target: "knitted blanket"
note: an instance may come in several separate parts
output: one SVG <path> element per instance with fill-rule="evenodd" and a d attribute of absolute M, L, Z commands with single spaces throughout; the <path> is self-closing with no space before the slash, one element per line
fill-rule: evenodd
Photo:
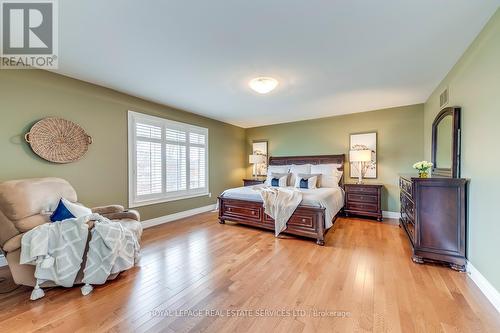
<path fill-rule="evenodd" d="M 133 267 L 140 249 L 139 243 L 136 235 L 119 223 L 110 221 L 98 214 L 92 214 L 83 217 L 65 220 L 60 222 L 43 224 L 34 228 L 23 235 L 21 243 L 21 252 L 20 263 L 35 265 L 35 276 L 37 282 L 31 296 L 32 300 L 38 299 L 44 296 L 44 291 L 38 286 L 46 281 L 51 281 L 60 286 L 69 287 L 73 286 L 76 277 L 81 267 L 89 233 L 87 221 L 96 221 L 90 233 L 91 237 L 87 254 L 83 280 L 85 284 L 82 288 L 82 294 L 86 295 L 92 291 L 92 284 L 104 284 L 109 275 L 123 271 Z"/>
<path fill-rule="evenodd" d="M 265 212 L 267 214 L 273 218 L 275 222 L 275 236 L 277 237 L 280 233 L 286 229 L 286 224 L 302 200 L 302 193 L 294 188 L 281 188 L 265 186 L 254 186 L 253 188 L 258 191 L 262 199 Z"/>

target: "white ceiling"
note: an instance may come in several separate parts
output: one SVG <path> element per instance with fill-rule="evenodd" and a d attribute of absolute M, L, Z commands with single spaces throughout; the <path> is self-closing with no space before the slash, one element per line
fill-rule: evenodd
<path fill-rule="evenodd" d="M 244 0 L 201 0 L 197 1 L 181 0 L 84 0 L 78 1 L 59 1 L 60 15 L 60 69 L 56 72 L 143 98 L 244 127 L 248 127 L 364 111 L 424 102 L 433 90 L 455 63 L 498 7 L 500 0 Z M 279 87 L 268 95 L 257 94 L 248 88 L 248 80 L 258 76 L 272 76 L 280 81 Z"/>

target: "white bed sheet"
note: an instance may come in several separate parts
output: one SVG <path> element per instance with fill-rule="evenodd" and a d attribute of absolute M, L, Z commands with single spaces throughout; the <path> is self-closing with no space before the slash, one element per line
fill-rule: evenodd
<path fill-rule="evenodd" d="M 344 204 L 344 192 L 342 188 L 338 187 L 336 188 L 327 188 L 305 189 L 298 189 L 303 195 L 301 205 L 325 208 L 325 227 L 329 229 L 332 225 L 332 219 L 340 210 Z M 226 190 L 220 195 L 225 198 L 261 202 L 263 201 L 258 191 L 253 188 L 257 187 L 266 186 L 264 185 L 255 185 L 257 186 L 252 186 L 233 188 Z"/>

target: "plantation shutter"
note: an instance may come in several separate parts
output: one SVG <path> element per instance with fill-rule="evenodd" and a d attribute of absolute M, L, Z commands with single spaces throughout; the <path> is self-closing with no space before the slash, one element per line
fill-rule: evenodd
<path fill-rule="evenodd" d="M 167 128 L 166 131 L 166 191 L 171 192 L 181 191 L 187 189 L 187 175 L 186 171 L 187 167 L 187 134 L 184 130 L 173 128 Z"/>
<path fill-rule="evenodd" d="M 202 133 L 190 132 L 189 136 L 190 138 L 189 143 L 190 147 L 189 148 L 190 154 L 189 158 L 190 172 L 189 176 L 190 182 L 190 188 L 195 189 L 204 188 L 206 180 L 206 148 L 205 149 L 206 141 L 206 136 Z"/>
<path fill-rule="evenodd" d="M 137 138 L 136 143 L 136 163 L 137 167 L 136 176 L 136 186 L 137 196 L 142 196 L 158 194 L 162 193 L 162 171 L 161 136 L 161 127 L 151 125 L 143 123 L 136 123 L 136 134 Z"/>
<path fill-rule="evenodd" d="M 129 111 L 129 167 L 130 171 L 129 176 L 129 196 L 130 206 L 138 206 L 142 204 L 172 200 L 200 195 L 208 194 L 208 130 L 201 127 L 140 114 Z"/>

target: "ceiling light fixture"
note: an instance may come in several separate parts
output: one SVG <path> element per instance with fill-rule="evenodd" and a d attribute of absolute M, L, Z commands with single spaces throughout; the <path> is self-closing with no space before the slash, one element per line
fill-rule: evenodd
<path fill-rule="evenodd" d="M 270 92 L 276 88 L 278 84 L 277 80 L 271 77 L 259 77 L 252 79 L 249 83 L 250 88 L 258 93 L 263 94 L 269 93 Z"/>

